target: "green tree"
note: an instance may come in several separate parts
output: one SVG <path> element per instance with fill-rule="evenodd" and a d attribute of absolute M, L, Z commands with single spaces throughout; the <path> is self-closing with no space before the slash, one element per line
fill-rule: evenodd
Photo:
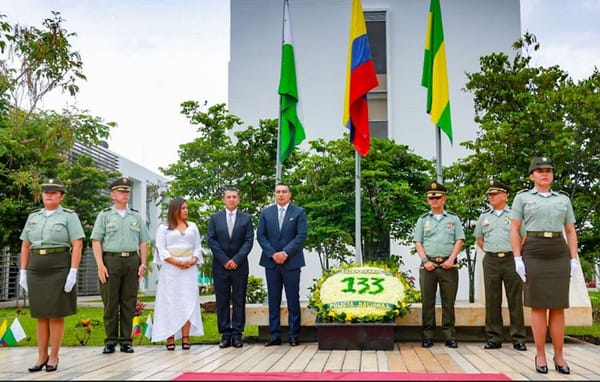
<path fill-rule="evenodd" d="M 390 237 L 406 245 L 410 240 L 415 219 L 427 209 L 422 196 L 422 191 L 434 174 L 433 164 L 412 153 L 406 145 L 399 145 L 388 139 L 372 138 L 370 154 L 361 160 L 361 231 L 363 259 L 367 261 L 386 259 L 390 253 Z M 355 161 L 354 150 L 347 137 L 332 141 L 316 140 L 310 142 L 312 154 L 302 158 L 291 174 L 292 184 L 295 184 L 294 201 L 306 208 L 310 227 L 306 247 L 319 253 L 322 267 L 328 269 L 330 259 L 339 262 L 348 261 L 351 255 L 350 248 L 354 246 L 355 220 Z"/>
<path fill-rule="evenodd" d="M 187 101 L 182 104 L 182 114 L 186 116 L 191 124 L 197 127 L 198 137 L 191 142 L 180 145 L 178 161 L 161 170 L 165 175 L 173 178 L 167 195 L 185 197 L 189 199 L 190 209 L 190 218 L 196 221 L 202 233 L 206 230 L 210 214 L 223 208 L 222 194 L 226 186 L 232 185 L 240 188 L 241 202 L 239 208 L 250 213 L 256 224 L 261 209 L 271 198 L 275 182 L 275 165 L 277 130 L 277 120 L 260 120 L 258 129 L 253 127 L 241 128 L 242 122 L 239 118 L 229 113 L 223 103 L 206 108 L 195 101 Z M 293 163 L 294 154 L 288 161 Z"/>
<path fill-rule="evenodd" d="M 77 212 L 86 236 L 88 241 L 97 216 L 98 212 L 111 204 L 111 199 L 107 191 L 102 192 L 99 190 L 105 190 L 109 180 L 120 175 L 119 173 L 109 173 L 94 166 L 93 159 L 86 155 L 79 155 L 73 163 L 69 162 L 63 163 L 58 174 L 59 178 L 66 179 L 65 184 L 67 191 L 67 195 L 63 203 L 65 207 L 70 208 Z M 91 243 L 87 242 L 83 247 Z"/>
<path fill-rule="evenodd" d="M 86 111 L 70 108 L 58 112 L 38 110 L 37 105 L 52 90 L 61 89 L 73 97 L 78 91 L 77 81 L 85 79 L 81 71 L 82 64 L 77 52 L 72 50 L 69 39 L 75 35 L 62 28 L 62 19 L 59 13 L 52 13 L 54 17 L 44 20 L 42 29 L 9 24 L 4 15 L 0 16 L 0 122 L 0 244 L 15 248 L 19 242 L 18 238 L 28 213 L 39 206 L 41 189 L 40 184 L 45 177 L 59 177 L 61 169 L 68 168 L 70 151 L 77 140 L 85 144 L 97 144 L 101 138 L 106 138 L 114 123 L 105 123 L 101 118 L 88 115 Z"/>
<path fill-rule="evenodd" d="M 480 58 L 480 71 L 467 74 L 466 91 L 474 94 L 475 122 L 480 125 L 476 140 L 460 143 L 474 153 L 460 160 L 449 169 L 446 177 L 458 194 L 456 207 L 460 217 L 472 223 L 485 206 L 484 199 L 487 180 L 493 177 L 501 179 L 511 187 L 513 196 L 517 191 L 530 187 L 527 171 L 530 159 L 536 156 L 549 156 L 556 165 L 554 189 L 566 191 L 571 196 L 577 220 L 576 227 L 580 240 L 582 257 L 597 257 L 600 235 L 598 214 L 600 183 L 600 161 L 598 157 L 600 137 L 600 74 L 597 69 L 588 79 L 576 82 L 563 70 L 557 66 L 547 67 L 531 67 L 532 54 L 540 48 L 534 35 L 527 33 L 512 46 L 517 50 L 512 60 L 506 53 L 494 53 Z M 469 250 L 472 244 L 472 225 L 466 233 L 469 240 Z"/>

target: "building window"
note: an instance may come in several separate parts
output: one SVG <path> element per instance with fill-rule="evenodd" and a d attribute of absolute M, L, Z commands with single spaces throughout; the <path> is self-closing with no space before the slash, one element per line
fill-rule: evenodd
<path fill-rule="evenodd" d="M 369 113 L 370 128 L 372 137 L 385 138 L 389 137 L 388 130 L 388 111 L 387 78 L 387 50 L 386 27 L 386 11 L 373 11 L 364 13 L 371 52 L 376 70 L 379 86 L 368 93 Z"/>

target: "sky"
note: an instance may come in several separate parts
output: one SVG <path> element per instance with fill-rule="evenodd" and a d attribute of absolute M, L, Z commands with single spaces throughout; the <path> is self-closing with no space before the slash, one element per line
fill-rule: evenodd
<path fill-rule="evenodd" d="M 176 162 L 179 145 L 192 141 L 196 136 L 196 130 L 180 113 L 180 102 L 194 100 L 211 105 L 227 102 L 227 75 L 229 56 L 229 0 L 102 0 L 1 0 L 0 13 L 6 15 L 8 22 L 40 27 L 43 19 L 49 17 L 52 10 L 60 11 L 66 29 L 77 34 L 72 40 L 73 49 L 80 52 L 87 81 L 80 83 L 80 91 L 76 100 L 54 93 L 42 107 L 59 110 L 71 103 L 106 122 L 116 122 L 118 127 L 112 130 L 108 144 L 111 151 L 161 174 L 160 168 Z M 521 0 L 521 30 L 535 34 L 542 48 L 534 54 L 533 65 L 549 66 L 558 65 L 576 80 L 589 77 L 596 66 L 600 68 L 600 0 Z"/>

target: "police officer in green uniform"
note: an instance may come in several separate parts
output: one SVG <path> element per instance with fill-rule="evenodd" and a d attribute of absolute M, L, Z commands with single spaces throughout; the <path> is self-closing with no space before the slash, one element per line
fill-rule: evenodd
<path fill-rule="evenodd" d="M 115 205 L 100 212 L 96 219 L 91 236 L 93 253 L 96 260 L 104 309 L 105 344 L 103 354 L 115 353 L 116 344 L 120 343 L 120 352 L 131 353 L 135 352 L 132 346 L 132 324 L 137 301 L 137 294 L 139 282 L 146 268 L 147 244 L 149 237 L 148 231 L 139 212 L 128 207 L 130 192 L 132 186 L 129 178 L 123 177 L 115 180 L 110 184 L 111 195 Z"/>
<path fill-rule="evenodd" d="M 569 295 L 570 277 L 580 270 L 577 251 L 578 245 L 573 207 L 568 194 L 552 190 L 551 186 L 554 180 L 554 163 L 547 157 L 533 157 L 529 167 L 529 177 L 533 184 L 533 188 L 519 192 L 514 199 L 511 210 L 511 224 L 510 239 L 517 272 L 524 282 L 524 306 L 531 308 L 530 317 L 531 327 L 536 350 L 535 363 L 535 371 L 546 374 L 548 370 L 545 348 L 546 338 L 549 329 L 554 352 L 554 366 L 557 371 L 564 374 L 571 374 L 563 354 L 565 327 L 564 309 L 569 308 Z"/>
<path fill-rule="evenodd" d="M 415 227 L 414 239 L 416 251 L 421 258 L 423 266 L 420 271 L 420 284 L 422 300 L 422 346 L 426 348 L 433 346 L 433 338 L 435 330 L 435 306 L 436 292 L 439 285 L 442 307 L 442 330 L 446 346 L 452 348 L 458 347 L 455 337 L 455 314 L 454 307 L 458 286 L 458 271 L 456 260 L 464 242 L 465 237 L 461 222 L 456 215 L 444 210 L 444 204 L 446 200 L 447 189 L 440 183 L 431 183 L 426 187 L 427 200 L 431 208 L 430 211 L 420 216 Z"/>
<path fill-rule="evenodd" d="M 54 178 L 46 180 L 42 185 L 42 201 L 45 207 L 31 213 L 28 217 L 21 235 L 20 286 L 28 292 L 32 317 L 37 319 L 38 360 L 36 364 L 28 369 L 31 372 L 39 372 L 45 367 L 47 372 L 56 371 L 58 366 L 58 355 L 64 332 L 64 317 L 75 314 L 77 294 L 75 286 L 77 279 L 77 272 L 81 258 L 84 234 L 82 226 L 76 213 L 60 206 L 66 191 L 62 180 Z M 50 355 L 48 351 L 48 344 L 50 344 Z"/>
<path fill-rule="evenodd" d="M 482 264 L 484 275 L 484 283 L 486 307 L 485 328 L 488 340 L 483 349 L 501 349 L 503 335 L 502 302 L 502 285 L 506 291 L 510 320 L 510 333 L 514 350 L 526 351 L 527 347 L 524 342 L 526 337 L 523 312 L 522 283 L 515 269 L 515 264 L 510 241 L 510 209 L 507 204 L 509 187 L 498 180 L 490 180 L 487 192 L 488 200 L 491 208 L 481 214 L 475 226 L 474 235 L 477 244 L 484 252 Z"/>

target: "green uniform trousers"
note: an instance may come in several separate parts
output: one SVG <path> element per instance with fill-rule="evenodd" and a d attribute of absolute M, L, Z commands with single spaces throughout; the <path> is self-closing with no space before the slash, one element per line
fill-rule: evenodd
<path fill-rule="evenodd" d="M 134 314 L 136 307 L 138 286 L 139 286 L 137 273 L 140 265 L 140 259 L 138 255 L 134 255 L 127 257 L 122 257 L 103 254 L 103 260 L 106 267 L 107 267 L 109 276 L 105 284 L 100 284 L 101 294 L 104 306 L 104 312 L 105 344 L 114 345 L 118 343 L 121 345 L 132 345 L 132 326 Z"/>
<path fill-rule="evenodd" d="M 493 253 L 486 252 L 482 262 L 484 277 L 485 298 L 486 311 L 485 328 L 488 340 L 497 343 L 502 343 L 503 334 L 502 301 L 502 287 L 503 283 L 507 298 L 510 322 L 510 335 L 513 343 L 523 343 L 526 339 L 526 333 L 524 323 L 522 282 L 515 270 L 514 258 L 512 254 L 508 254 L 503 257 L 498 257 Z"/>
<path fill-rule="evenodd" d="M 458 287 L 458 269 L 456 268 L 445 270 L 440 266 L 431 272 L 424 269 L 420 269 L 420 283 L 422 302 L 422 333 L 423 339 L 434 339 L 436 322 L 435 313 L 435 308 L 436 292 L 439 284 L 442 309 L 442 332 L 445 340 L 455 339 L 455 303 Z"/>

